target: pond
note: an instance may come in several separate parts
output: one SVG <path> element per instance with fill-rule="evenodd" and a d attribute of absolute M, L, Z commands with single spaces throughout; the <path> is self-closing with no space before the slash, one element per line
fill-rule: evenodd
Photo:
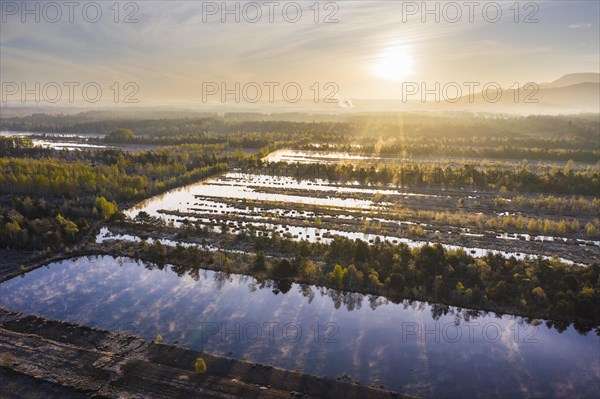
<path fill-rule="evenodd" d="M 462 397 L 485 396 L 518 397 L 596 397 L 600 394 L 600 338 L 591 332 L 583 336 L 572 327 L 560 332 L 544 323 L 527 323 L 521 317 L 495 315 L 421 302 L 392 303 L 384 298 L 287 283 L 259 282 L 248 276 L 205 271 L 185 272 L 174 266 L 157 267 L 134 259 L 102 257 L 77 258 L 54 263 L 0 284 L 0 305 L 8 309 L 119 331 L 129 332 L 153 340 L 159 333 L 167 343 L 177 342 L 184 347 L 334 378 L 342 376 L 365 383 L 383 384 L 388 389 L 429 397 Z"/>
<path fill-rule="evenodd" d="M 65 133 L 57 132 L 35 132 L 13 131 L 4 130 L 0 132 L 0 136 L 37 136 L 42 137 L 61 138 L 78 139 L 97 138 L 101 138 L 105 137 L 105 134 L 97 133 Z"/>

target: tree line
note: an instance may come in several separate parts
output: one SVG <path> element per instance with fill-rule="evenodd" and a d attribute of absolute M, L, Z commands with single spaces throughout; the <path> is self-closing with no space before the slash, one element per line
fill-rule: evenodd
<path fill-rule="evenodd" d="M 493 167 L 480 168 L 471 163 L 457 163 L 453 165 L 442 166 L 437 163 L 419 163 L 409 162 L 390 165 L 386 164 L 374 164 L 366 165 L 345 163 L 327 164 L 308 164 L 279 162 L 277 163 L 265 163 L 262 170 L 265 174 L 289 176 L 299 180 L 320 179 L 342 184 L 356 182 L 361 184 L 386 185 L 401 187 L 440 187 L 457 188 L 471 186 L 502 191 L 533 192 L 597 196 L 600 185 L 600 167 L 580 169 L 575 170 L 570 163 L 561 168 L 554 168 L 547 173 L 535 173 L 523 164 L 513 168 Z"/>

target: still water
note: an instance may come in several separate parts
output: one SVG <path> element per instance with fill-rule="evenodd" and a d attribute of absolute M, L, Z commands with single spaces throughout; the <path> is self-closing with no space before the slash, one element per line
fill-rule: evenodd
<path fill-rule="evenodd" d="M 593 331 L 583 336 L 571 326 L 561 333 L 542 324 L 528 324 L 519 317 L 494 315 L 419 302 L 392 303 L 383 298 L 335 291 L 320 287 L 257 281 L 249 276 L 220 273 L 201 269 L 191 272 L 168 266 L 160 267 L 132 259 L 101 256 L 77 258 L 54 263 L 0 284 L 0 306 L 13 310 L 139 335 L 152 340 L 160 333 L 167 343 L 175 342 L 184 347 L 334 378 L 342 376 L 365 383 L 383 384 L 385 388 L 427 397 L 598 397 L 600 393 L 600 338 Z"/>
<path fill-rule="evenodd" d="M 314 227 L 292 226 L 261 222 L 268 216 L 285 216 L 285 212 L 293 212 L 308 219 L 314 218 L 314 213 L 308 214 L 301 210 L 261 209 L 249 204 L 244 210 L 219 201 L 225 199 L 279 202 L 288 204 L 305 204 L 367 210 L 379 209 L 384 203 L 375 204 L 371 201 L 351 198 L 339 198 L 334 195 L 326 198 L 298 195 L 276 194 L 257 191 L 260 187 L 270 188 L 283 186 L 287 188 L 339 192 L 360 192 L 379 193 L 398 192 L 393 190 L 343 187 L 332 185 L 322 180 L 298 182 L 294 179 L 287 177 L 238 173 L 226 173 L 207 180 L 171 190 L 143 201 L 124 211 L 126 216 L 134 218 L 142 211 L 180 227 L 182 218 L 175 218 L 172 212 L 182 212 L 189 221 L 198 222 L 211 227 L 210 218 L 203 217 L 200 213 L 213 212 L 220 215 L 227 214 L 239 215 L 256 221 L 244 223 L 246 227 L 251 225 L 257 228 L 289 234 L 288 238 L 326 243 L 333 241 L 329 237 L 337 235 L 351 239 L 360 239 L 366 242 L 373 242 L 377 238 L 395 243 L 403 242 L 411 247 L 420 247 L 428 243 L 423 241 L 417 241 L 401 237 L 370 234 Z M 510 252 L 485 248 L 477 248 L 443 244 L 446 249 L 462 249 L 476 257 L 482 257 L 489 253 L 499 254 L 507 258 L 523 259 L 530 254 L 522 252 Z M 573 264 L 572 259 L 558 258 L 562 263 Z M 426 196 L 428 195 L 405 192 L 404 196 Z M 395 221 L 399 224 L 416 224 L 408 221 Z M 336 215 L 339 219 L 344 216 Z M 547 260 L 552 257 L 544 256 Z"/>

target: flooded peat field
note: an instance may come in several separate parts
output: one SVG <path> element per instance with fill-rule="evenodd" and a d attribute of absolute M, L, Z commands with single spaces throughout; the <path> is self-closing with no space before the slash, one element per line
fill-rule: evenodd
<path fill-rule="evenodd" d="M 383 164 L 392 164 L 400 162 L 409 163 L 430 163 L 451 164 L 465 162 L 480 166 L 484 166 L 489 163 L 503 162 L 517 164 L 521 163 L 524 160 L 518 159 L 483 159 L 479 157 L 444 157 L 442 161 L 440 157 L 432 156 L 410 156 L 400 157 L 388 156 L 366 155 L 359 152 L 347 152 L 325 151 L 282 149 L 269 153 L 265 160 L 271 162 L 305 163 L 310 164 L 333 164 L 343 162 L 375 162 Z M 565 166 L 568 161 L 546 160 L 538 160 L 526 163 L 531 167 L 538 169 L 544 169 L 555 165 L 560 166 Z M 589 163 L 579 162 L 575 162 L 574 165 L 583 167 L 591 165 Z"/>
<path fill-rule="evenodd" d="M 565 263 L 588 264 L 595 259 L 600 259 L 600 241 L 586 236 L 583 232 L 560 236 L 511 232 L 427 222 L 401 216 L 407 210 L 441 212 L 454 212 L 460 202 L 463 210 L 473 204 L 480 214 L 494 217 L 498 215 L 493 205 L 492 195 L 486 193 L 455 191 L 412 190 L 395 187 L 368 186 L 356 183 L 336 184 L 323 179 L 297 179 L 292 177 L 232 171 L 196 184 L 173 190 L 145 201 L 124 212 L 132 220 L 142 212 L 177 227 L 190 224 L 204 227 L 219 232 L 226 231 L 233 234 L 242 232 L 268 236 L 276 234 L 289 239 L 328 243 L 336 236 L 357 239 L 372 243 L 379 240 L 405 244 L 412 247 L 438 242 L 448 249 L 463 249 L 469 254 L 479 257 L 491 253 L 521 259 L 530 256 L 554 257 Z M 111 234 L 103 234 L 104 239 Z"/>
<path fill-rule="evenodd" d="M 327 288 L 269 281 L 259 282 L 248 276 L 201 270 L 191 273 L 182 273 L 169 266 L 160 267 L 138 260 L 100 256 L 77 258 L 56 262 L 0 284 L 0 306 L 16 311 L 139 335 L 151 340 L 160 334 L 165 342 L 229 357 L 248 360 L 312 374 L 376 385 L 401 392 L 427 397 L 477 397 L 498 396 L 501 392 L 503 397 L 597 397 L 600 393 L 597 381 L 600 374 L 600 337 L 591 332 L 583 336 L 571 326 L 561 332 L 547 326 L 544 321 L 530 321 L 514 316 L 493 314 L 420 302 L 391 302 L 382 297 L 335 291 Z"/>
<path fill-rule="evenodd" d="M 81 133 L 66 133 L 42 132 L 0 131 L 0 137 L 27 137 L 31 139 L 34 146 L 62 151 L 92 150 L 119 149 L 128 152 L 142 152 L 156 148 L 159 145 L 147 144 L 137 144 L 131 143 L 110 144 L 103 141 L 106 136 L 105 134 Z"/>
<path fill-rule="evenodd" d="M 91 143 L 90 141 L 104 138 L 105 134 L 71 133 L 34 132 L 0 131 L 0 136 L 11 137 L 11 136 L 22 137 L 27 137 L 31 138 L 34 145 L 58 150 L 96 149 L 104 149 L 109 147 L 103 144 Z"/>

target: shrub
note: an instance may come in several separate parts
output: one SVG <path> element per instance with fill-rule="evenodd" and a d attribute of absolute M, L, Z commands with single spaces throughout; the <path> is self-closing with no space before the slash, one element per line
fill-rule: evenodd
<path fill-rule="evenodd" d="M 12 365 L 14 361 L 13 356 L 12 354 L 8 352 L 4 352 L 1 357 L 0 364 L 5 367 L 8 367 Z"/>
<path fill-rule="evenodd" d="M 294 276 L 297 272 L 295 268 L 289 260 L 284 258 L 277 263 L 275 265 L 273 269 L 273 274 L 278 277 L 282 277 L 282 278 Z"/>
<path fill-rule="evenodd" d="M 195 372 L 198 374 L 203 374 L 206 372 L 207 368 L 205 361 L 200 357 L 199 356 L 196 360 L 195 365 Z"/>

